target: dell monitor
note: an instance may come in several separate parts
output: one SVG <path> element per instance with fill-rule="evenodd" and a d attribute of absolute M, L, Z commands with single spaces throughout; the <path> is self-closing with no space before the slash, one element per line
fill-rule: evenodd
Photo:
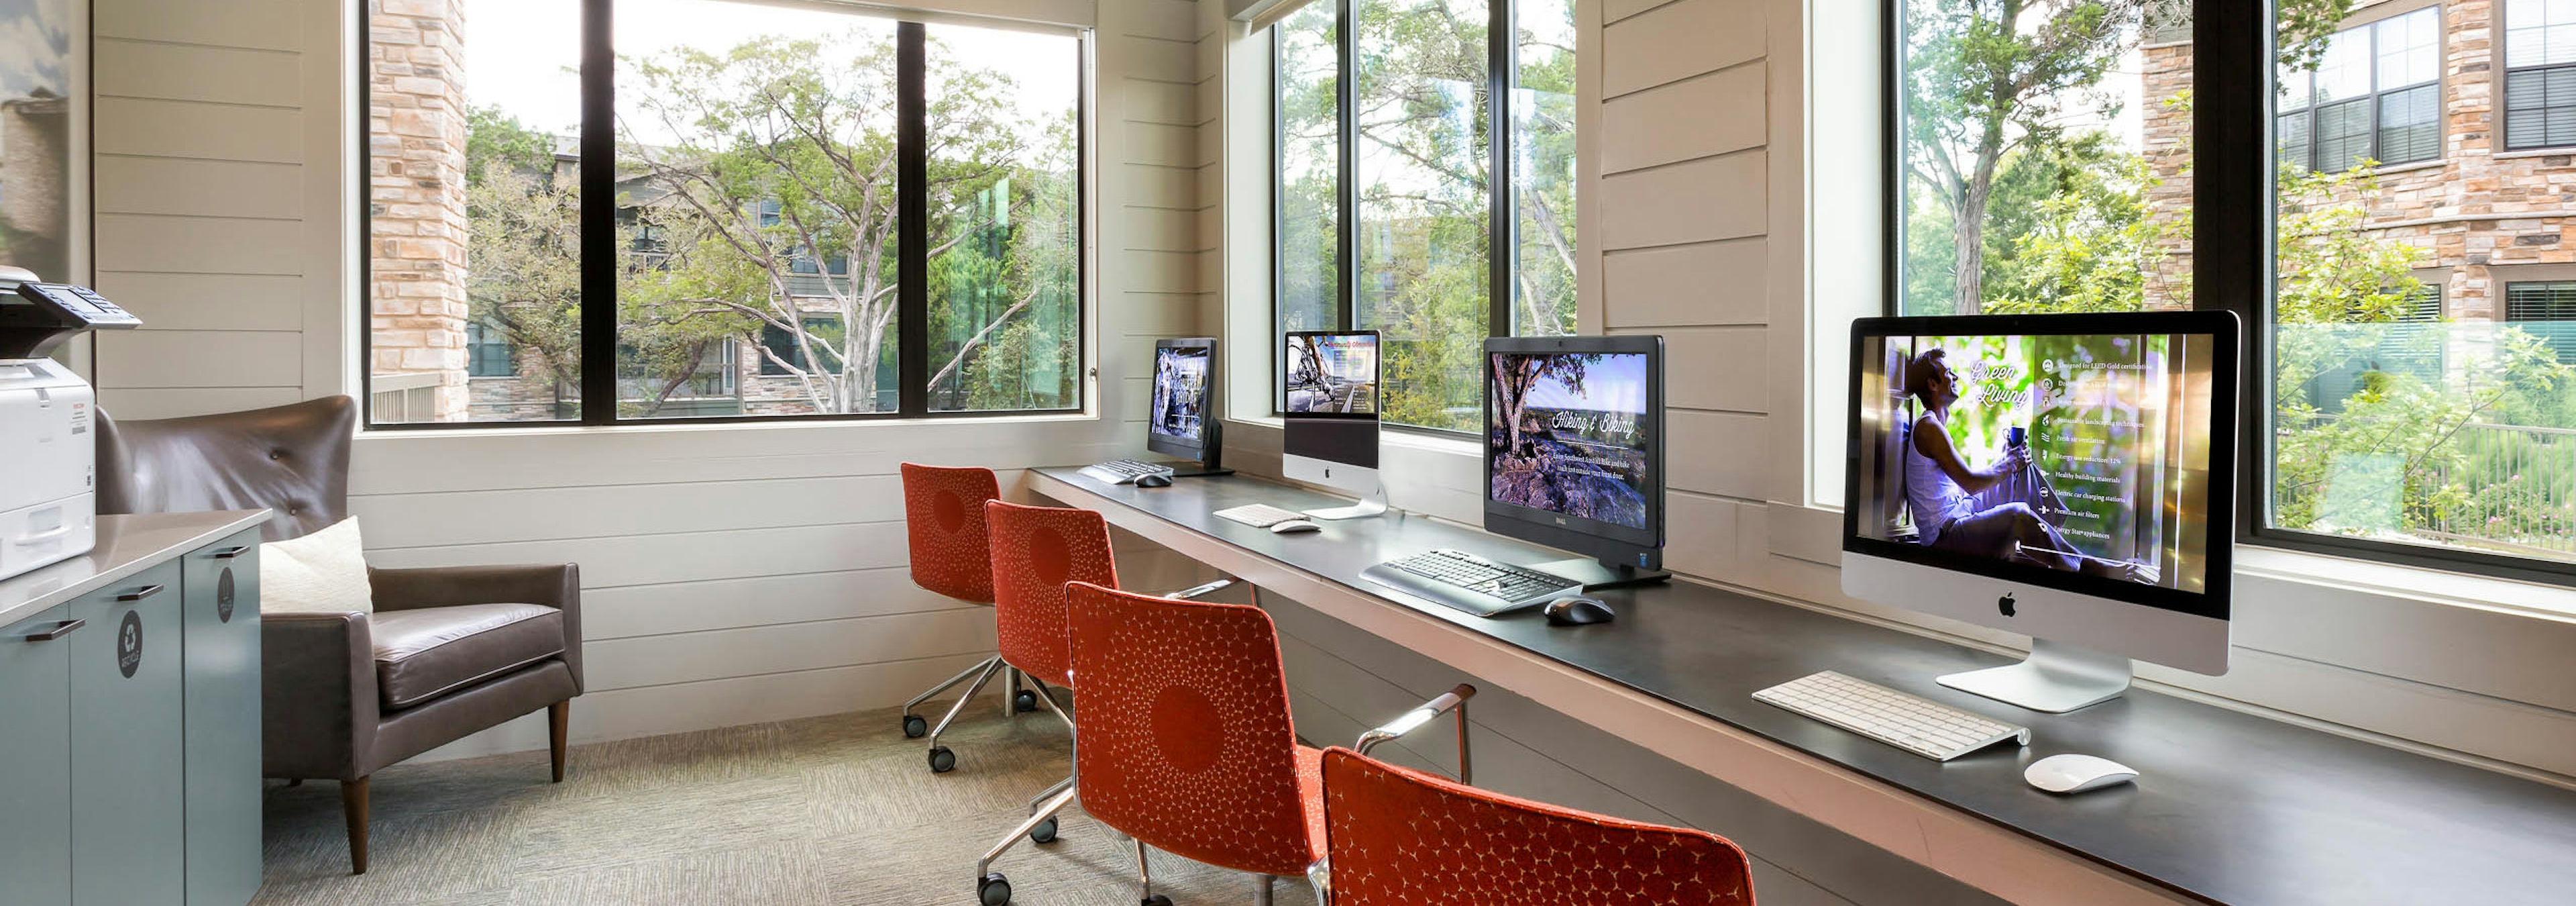
<path fill-rule="evenodd" d="M 1197 468 L 1176 468 L 1170 478 L 1228 474 L 1233 470 L 1221 468 L 1221 421 L 1213 410 L 1212 376 L 1214 372 L 1214 338 L 1178 338 L 1157 340 L 1154 351 L 1154 368 L 1147 422 L 1146 448 L 1152 452 L 1199 462 Z"/>
<path fill-rule="evenodd" d="M 1853 597 L 2027 635 L 2033 651 L 2021 664 L 1939 677 L 1942 684 L 2047 713 L 2067 712 L 2123 693 L 2136 658 L 2215 676 L 2228 665 L 2240 329 L 2229 312 L 2153 313 L 1862 319 L 1853 326 L 1842 585 Z"/>
<path fill-rule="evenodd" d="M 1597 588 L 1667 579 L 1660 569 L 1663 541 L 1663 340 L 1656 336 L 1493 338 L 1485 341 L 1485 527 L 1488 531 L 1586 555 L 1577 559 L 1528 566 Z"/>
<path fill-rule="evenodd" d="M 1323 519 L 1342 519 L 1377 515 L 1386 509 L 1386 495 L 1378 473 L 1380 337 L 1376 332 L 1287 332 L 1283 354 L 1283 474 L 1288 478 L 1350 491 L 1361 496 L 1355 506 L 1306 511 L 1307 516 Z"/>

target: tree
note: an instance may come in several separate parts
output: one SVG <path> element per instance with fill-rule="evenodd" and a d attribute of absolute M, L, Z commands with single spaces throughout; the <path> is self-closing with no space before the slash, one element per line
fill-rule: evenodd
<path fill-rule="evenodd" d="M 468 109 L 466 290 L 469 309 L 467 317 L 499 331 L 516 356 L 523 378 L 532 371 L 552 383 L 558 400 L 580 384 L 580 204 L 577 179 L 558 179 L 551 137 L 527 127 L 498 108 Z"/>
<path fill-rule="evenodd" d="M 881 29 L 821 38 L 760 37 L 720 53 L 688 48 L 625 62 L 639 123 L 621 118 L 621 170 L 636 173 L 623 200 L 664 235 L 669 257 L 657 268 L 630 274 L 630 322 L 688 325 L 741 338 L 771 367 L 788 374 L 812 408 L 829 413 L 875 410 L 881 372 L 890 369 L 899 263 L 894 45 Z M 1039 124 L 1040 137 L 1024 131 L 1012 104 L 1018 87 L 1005 74 L 959 67 L 933 41 L 927 121 L 933 274 L 997 281 L 1011 301 L 963 330 L 963 339 L 930 369 L 940 382 L 961 376 L 998 330 L 1050 295 L 1072 305 L 1070 254 L 1030 246 L 1070 247 L 1069 232 L 1033 245 L 1008 226 L 978 261 L 945 261 L 950 251 L 994 233 L 957 215 L 997 188 L 1009 198 L 989 220 L 1022 224 L 1043 190 L 1071 197 L 1071 118 Z M 790 355 L 753 340 L 764 332 L 786 337 Z M 639 126 L 675 139 L 658 145 L 641 140 Z"/>
<path fill-rule="evenodd" d="M 1494 370 L 1491 386 L 1495 401 L 1501 408 L 1502 420 L 1508 433 L 1507 450 L 1519 451 L 1523 442 L 1522 421 L 1528 393 L 1541 378 L 1553 378 L 1565 386 L 1570 393 L 1581 396 L 1585 391 L 1585 376 L 1589 366 L 1600 362 L 1604 356 L 1598 354 L 1518 356 L 1509 359 L 1511 368 Z"/>

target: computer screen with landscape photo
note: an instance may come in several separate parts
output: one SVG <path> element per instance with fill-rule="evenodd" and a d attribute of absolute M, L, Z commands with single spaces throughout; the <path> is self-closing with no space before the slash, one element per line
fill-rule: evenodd
<path fill-rule="evenodd" d="M 1374 333 L 1291 333 L 1287 337 L 1285 362 L 1285 412 L 1292 415 L 1376 416 L 1378 401 L 1378 335 Z"/>
<path fill-rule="evenodd" d="M 1637 529 L 1649 528 L 1651 421 L 1648 417 L 1649 355 L 1642 353 L 1539 353 L 1489 352 L 1492 404 L 1488 409 L 1489 495 L 1494 501 Z"/>
<path fill-rule="evenodd" d="M 1149 431 L 1156 435 L 1197 443 L 1203 435 L 1212 348 L 1201 346 L 1163 346 L 1157 348 L 1148 423 Z"/>
<path fill-rule="evenodd" d="M 2226 429 L 2212 412 L 2216 337 L 2204 334 L 2123 333 L 2088 335 L 1863 336 L 1860 345 L 1861 435 L 1855 486 L 1859 537 L 1900 545 L 1931 560 L 1998 562 L 2195 593 L 2207 588 L 2212 480 L 2213 433 Z"/>

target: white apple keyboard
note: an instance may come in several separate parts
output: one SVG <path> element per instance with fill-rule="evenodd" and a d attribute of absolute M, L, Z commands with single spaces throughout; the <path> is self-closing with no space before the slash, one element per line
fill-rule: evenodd
<path fill-rule="evenodd" d="M 1251 504 L 1216 511 L 1212 514 L 1218 517 L 1256 528 L 1268 528 L 1280 523 L 1307 518 L 1301 513 L 1261 504 Z"/>
<path fill-rule="evenodd" d="M 1824 671 L 1755 692 L 1752 698 L 1922 756 L 1944 762 L 2010 738 L 2027 747 L 2032 737 L 2028 728 L 2001 722 L 1831 671 Z"/>

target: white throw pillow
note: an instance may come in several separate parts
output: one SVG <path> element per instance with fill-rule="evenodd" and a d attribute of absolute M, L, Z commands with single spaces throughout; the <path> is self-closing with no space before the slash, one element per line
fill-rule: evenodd
<path fill-rule="evenodd" d="M 260 585 L 262 613 L 372 613 L 372 596 L 357 518 L 353 516 L 323 529 L 295 539 L 265 543 L 261 550 Z"/>

